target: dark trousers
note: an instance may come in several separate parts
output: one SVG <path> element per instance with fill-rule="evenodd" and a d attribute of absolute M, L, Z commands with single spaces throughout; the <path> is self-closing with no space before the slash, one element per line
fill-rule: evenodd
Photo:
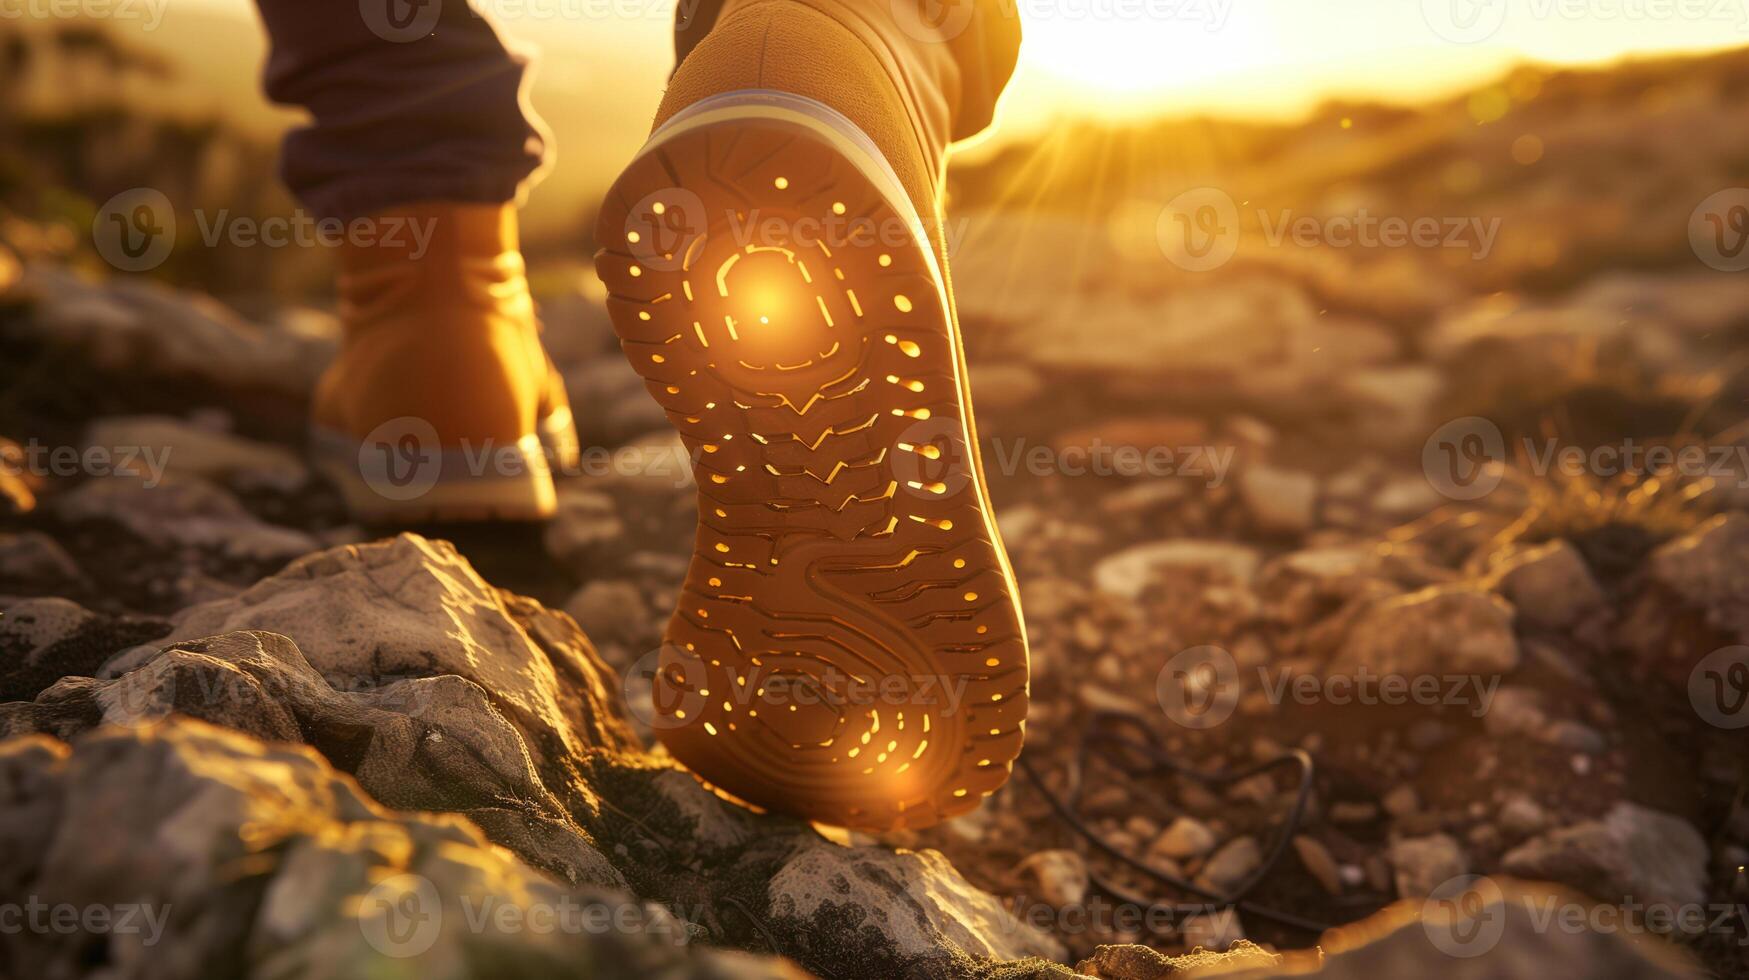
<path fill-rule="evenodd" d="M 512 202 L 543 162 L 549 137 L 526 99 L 531 57 L 507 47 L 489 21 L 459 0 L 257 0 L 272 44 L 264 86 L 272 101 L 306 108 L 312 121 L 285 137 L 281 176 L 305 207 L 322 217 L 354 218 L 421 201 Z M 975 8 L 968 29 L 958 30 L 949 42 L 965 86 L 955 137 L 969 136 L 987 124 L 1019 51 L 1017 12 L 1003 0 L 856 0 L 870 3 L 880 16 L 891 16 L 890 3 L 912 3 L 944 22 L 960 4 Z M 675 25 L 676 58 L 684 59 L 715 22 L 725 0 L 680 0 Z"/>

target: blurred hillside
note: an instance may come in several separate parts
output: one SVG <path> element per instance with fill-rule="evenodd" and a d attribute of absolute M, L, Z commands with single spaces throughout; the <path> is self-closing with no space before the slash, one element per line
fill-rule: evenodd
<path fill-rule="evenodd" d="M 1573 285 L 1595 266 L 1654 268 L 1680 253 L 1688 214 L 1707 189 L 1723 188 L 1749 169 L 1742 138 L 1749 109 L 1749 49 L 1711 56 L 1632 62 L 1604 69 L 1556 70 L 1527 66 L 1458 98 L 1414 109 L 1376 104 L 1328 104 L 1301 122 L 1272 124 L 1201 118 L 1126 125 L 1064 124 L 1036 142 L 985 147 L 951 174 L 958 275 L 963 283 L 999 282 L 982 295 L 1026 312 L 1078 306 L 1077 292 L 1121 282 L 1145 295 L 1177 287 L 1179 270 L 1161 261 L 1155 227 L 1162 206 L 1187 189 L 1212 185 L 1238 202 L 1247 239 L 1265 231 L 1257 212 L 1317 218 L 1356 213 L 1503 220 L 1485 262 L 1449 248 L 1414 257 L 1399 249 L 1245 248 L 1219 273 L 1188 275 L 1197 286 L 1264 266 L 1355 301 L 1388 318 L 1412 320 L 1466 290 L 1547 290 Z M 199 8 L 177 8 L 174 24 L 120 41 L 102 26 L 75 21 L 0 23 L 0 75 L 8 94 L 0 113 L 0 201 L 11 212 L 77 230 L 55 248 L 77 250 L 97 206 L 119 191 L 143 186 L 161 189 L 179 206 L 257 217 L 288 213 L 295 206 L 275 179 L 274 139 L 298 114 L 266 105 L 256 83 L 265 46 L 258 23 Z M 589 253 L 594 196 L 617 160 L 630 153 L 660 90 L 653 82 L 645 99 L 600 99 L 603 86 L 629 92 L 637 75 L 593 52 L 584 58 L 559 39 L 545 46 L 533 98 L 556 130 L 562 156 L 526 212 L 533 257 L 568 262 Z M 186 242 L 158 273 L 255 308 L 322 297 L 327 267 L 321 255 L 215 249 Z"/>

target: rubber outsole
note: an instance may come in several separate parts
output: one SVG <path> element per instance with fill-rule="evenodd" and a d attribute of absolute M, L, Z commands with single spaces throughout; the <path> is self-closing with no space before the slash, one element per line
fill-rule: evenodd
<path fill-rule="evenodd" d="M 971 809 L 1006 781 L 1022 745 L 1028 701 L 1028 656 L 1016 590 L 983 491 L 957 337 L 943 280 L 914 212 L 890 170 L 848 121 L 816 102 L 757 93 L 702 102 L 661 129 L 610 190 L 599 220 L 597 266 L 622 348 L 693 453 L 700 520 L 688 577 L 656 663 L 653 726 L 675 757 L 715 791 L 740 801 L 826 823 L 873 831 L 924 826 Z"/>

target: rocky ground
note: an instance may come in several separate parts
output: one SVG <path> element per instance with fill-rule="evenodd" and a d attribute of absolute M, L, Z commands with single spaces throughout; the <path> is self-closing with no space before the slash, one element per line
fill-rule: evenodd
<path fill-rule="evenodd" d="M 1259 149 L 1223 193 L 1312 213 L 1501 217 L 1498 245 L 1479 259 L 1445 251 L 1261 244 L 1250 231 L 1226 266 L 1192 272 L 1132 236 L 1135 199 L 1161 211 L 1163 178 L 1127 175 L 1121 202 L 1062 192 L 1036 215 L 1001 205 L 1020 165 L 1003 158 L 963 177 L 965 237 L 955 260 L 992 490 L 1023 594 L 1035 670 L 1024 772 L 974 814 L 923 832 L 849 838 L 724 804 L 667 761 L 640 720 L 635 664 L 657 643 L 689 552 L 693 504 L 683 456 L 613 344 L 591 280 L 563 264 L 543 275 L 542 314 L 592 447 L 583 470 L 563 477 L 560 517 L 546 528 L 455 528 L 400 535 L 353 525 L 298 454 L 303 402 L 336 337 L 329 313 L 293 307 L 248 320 L 212 299 L 118 275 L 94 275 L 61 226 L 9 216 L 0 236 L 0 896 L 162 912 L 161 932 L 47 928 L 0 935 L 0 975 L 454 975 L 952 977 L 1237 975 L 1607 977 L 1749 976 L 1749 658 L 1749 469 L 1743 465 L 1749 285 L 1690 246 L 1689 211 L 1742 172 L 1749 59 L 1664 70 L 1516 80 L 1422 115 L 1338 109 Z M 1707 472 L 1612 471 L 1596 448 L 1701 447 Z M 1540 464 L 1550 446 L 1589 454 L 1570 472 Z M 1052 804 L 1068 807 L 1100 843 L 1075 833 Z M 1301 795 L 1294 750 L 1313 764 Z"/>

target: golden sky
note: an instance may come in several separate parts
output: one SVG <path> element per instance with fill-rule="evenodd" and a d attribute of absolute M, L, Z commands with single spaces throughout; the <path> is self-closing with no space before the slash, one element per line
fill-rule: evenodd
<path fill-rule="evenodd" d="M 1749 0 L 1010 0 L 1019 9 L 1027 34 L 1020 67 L 1005 102 L 1003 124 L 1012 133 L 1034 128 L 1059 113 L 1117 115 L 1212 111 L 1230 115 L 1290 116 L 1334 95 L 1409 100 L 1439 95 L 1492 77 L 1514 61 L 1529 59 L 1564 64 L 1604 61 L 1640 53 L 1701 50 L 1749 44 Z M 675 0 L 475 0 L 475 6 L 491 12 L 510 35 L 549 49 L 540 71 L 563 77 L 579 95 L 601 96 L 608 87 L 612 100 L 654 103 L 670 65 L 668 27 Z M 197 0 L 205 6 L 246 14 L 250 0 Z"/>
<path fill-rule="evenodd" d="M 1006 96 L 991 143 L 1027 137 L 1063 115 L 1123 117 L 1200 113 L 1269 118 L 1291 117 L 1334 97 L 1412 102 L 1445 95 L 1498 77 L 1510 65 L 1527 59 L 1557 64 L 1597 63 L 1638 55 L 1749 45 L 1749 0 L 1007 0 L 1018 8 L 1027 33 L 1019 68 Z M 536 198 L 565 203 L 594 194 L 643 141 L 672 63 L 670 25 L 676 0 L 472 0 L 499 22 L 507 36 L 540 50 L 534 101 L 557 135 L 558 162 Z M 135 39 L 172 51 L 195 83 L 195 100 L 286 124 L 289 114 L 268 115 L 257 88 L 239 80 L 259 77 L 263 43 L 249 0 L 146 0 L 167 5 L 162 22 Z"/>

